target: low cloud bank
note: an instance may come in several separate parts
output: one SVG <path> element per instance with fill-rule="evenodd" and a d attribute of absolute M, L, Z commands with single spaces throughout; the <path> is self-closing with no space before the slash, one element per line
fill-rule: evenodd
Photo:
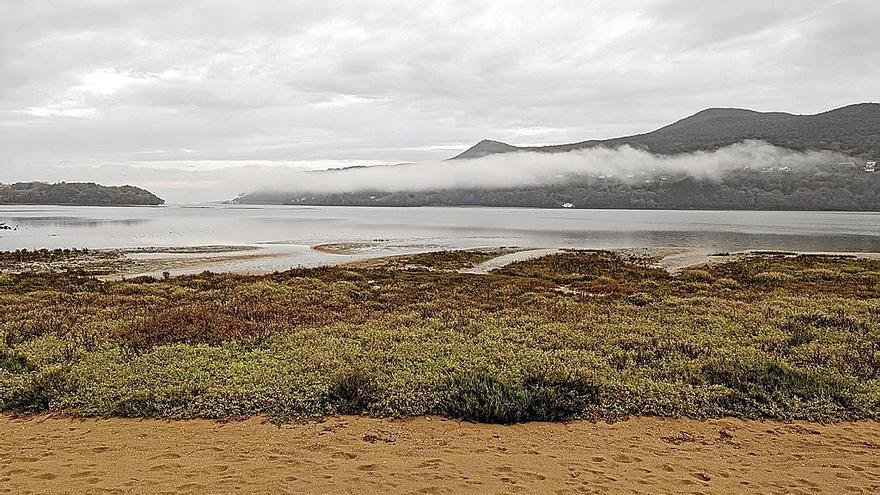
<path fill-rule="evenodd" d="M 576 176 L 611 176 L 624 180 L 633 177 L 637 179 L 641 173 L 686 175 L 711 180 L 720 178 L 728 171 L 743 167 L 757 169 L 769 167 L 789 167 L 793 169 L 837 163 L 846 159 L 838 153 L 827 151 L 797 152 L 758 141 L 747 141 L 709 152 L 699 152 L 668 156 L 657 155 L 628 146 L 615 149 L 597 148 L 561 153 L 546 153 L 526 152 L 492 155 L 478 159 L 428 162 L 390 166 L 375 166 L 313 172 L 290 172 L 274 178 L 271 185 L 264 183 L 253 188 L 264 192 L 317 193 L 321 194 L 366 191 L 383 191 L 388 192 L 467 188 L 480 189 L 493 189 L 562 183 Z"/>

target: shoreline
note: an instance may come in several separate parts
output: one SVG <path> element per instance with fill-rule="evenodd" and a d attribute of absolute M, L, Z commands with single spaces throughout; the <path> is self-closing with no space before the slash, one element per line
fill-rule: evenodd
<path fill-rule="evenodd" d="M 787 251 L 749 250 L 718 254 L 692 248 L 670 247 L 621 248 L 599 249 L 582 249 L 562 247 L 515 247 L 513 252 L 500 254 L 486 261 L 457 271 L 466 274 L 484 275 L 518 261 L 530 260 L 568 250 L 577 251 L 606 251 L 627 256 L 657 259 L 654 265 L 674 275 L 685 269 L 750 257 L 785 256 L 835 256 L 868 259 L 880 259 L 880 252 L 802 251 Z M 323 267 L 387 268 L 391 262 L 419 254 L 467 251 L 481 248 L 435 249 L 417 250 L 399 254 L 375 255 L 367 249 L 359 249 L 360 243 L 344 243 L 337 248 L 335 244 L 310 246 L 312 250 L 341 257 L 348 255 L 349 259 L 336 259 L 307 267 Z M 186 274 L 200 273 L 200 268 L 219 273 L 250 275 L 267 275 L 276 270 L 237 270 L 234 266 L 229 270 L 209 270 L 219 263 L 270 258 L 284 258 L 284 254 L 255 252 L 236 256 L 185 260 Z M 161 268 L 147 272 L 122 275 L 127 277 L 160 275 Z M 292 264 L 290 268 L 301 267 Z M 487 250 L 504 248 L 486 248 Z"/>
<path fill-rule="evenodd" d="M 758 209 L 700 208 L 684 208 L 610 207 L 579 207 L 565 208 L 557 205 L 551 206 L 490 205 L 469 205 L 465 204 L 455 205 L 438 204 L 408 205 L 358 204 L 323 204 L 301 203 L 271 203 L 249 202 L 229 202 L 221 201 L 209 203 L 227 206 L 256 207 L 294 207 L 317 208 L 398 208 L 407 209 L 426 208 L 449 209 L 530 209 L 540 210 L 581 211 L 696 211 L 719 212 L 766 212 L 770 213 L 793 212 L 818 213 L 866 213 L 875 214 L 880 213 L 880 209 L 852 209 L 848 210 L 822 209 Z M 184 204 L 175 206 L 190 206 Z"/>
<path fill-rule="evenodd" d="M 71 258 L 68 262 L 56 261 L 49 263 L 25 262 L 19 267 L 0 266 L 0 273 L 15 273 L 30 270 L 41 272 L 74 269 L 94 270 L 101 280 L 116 280 L 139 277 L 162 277 L 165 271 L 174 276 L 197 274 L 206 271 L 221 273 L 258 276 L 296 268 L 334 267 L 371 268 L 394 268 L 395 262 L 414 256 L 435 253 L 478 251 L 493 252 L 497 255 L 456 271 L 466 274 L 484 275 L 518 261 L 530 260 L 565 251 L 607 251 L 627 257 L 653 260 L 653 265 L 675 275 L 685 269 L 754 257 L 815 255 L 849 257 L 865 259 L 880 259 L 880 252 L 850 251 L 792 251 L 753 249 L 718 253 L 690 247 L 627 247 L 600 249 L 561 247 L 531 247 L 523 246 L 455 248 L 424 244 L 414 245 L 385 245 L 383 239 L 371 242 L 349 242 L 302 245 L 289 242 L 252 245 L 218 245 L 150 247 L 87 250 L 88 256 L 84 259 Z M 317 255 L 314 259 L 303 259 L 303 253 Z M 73 249 L 74 255 L 83 253 Z M 397 249 L 402 252 L 387 252 Z"/>

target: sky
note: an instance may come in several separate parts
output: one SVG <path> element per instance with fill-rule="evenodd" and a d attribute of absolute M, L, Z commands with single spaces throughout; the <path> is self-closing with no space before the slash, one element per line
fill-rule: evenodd
<path fill-rule="evenodd" d="M 602 0 L 334 1 L 27 0 L 0 0 L 0 181 L 86 181 L 143 186 L 174 204 L 229 199 L 257 184 L 274 185 L 293 171 L 406 162 L 441 162 L 486 137 L 520 145 L 566 143 L 649 131 L 711 106 L 811 114 L 854 103 L 880 100 L 880 0 L 740 0 L 735 2 L 696 0 Z"/>

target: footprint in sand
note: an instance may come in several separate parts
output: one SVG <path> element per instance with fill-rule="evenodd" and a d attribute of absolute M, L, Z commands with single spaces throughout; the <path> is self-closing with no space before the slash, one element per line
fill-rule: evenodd
<path fill-rule="evenodd" d="M 182 457 L 178 454 L 171 452 L 167 452 L 160 454 L 150 458 L 149 460 L 163 460 L 178 459 Z"/>
<path fill-rule="evenodd" d="M 206 485 L 198 483 L 186 483 L 177 487 L 178 493 L 183 492 L 195 492 L 202 493 L 207 487 Z"/>
<path fill-rule="evenodd" d="M 347 452 L 339 451 L 338 452 L 334 452 L 331 456 L 332 458 L 339 459 L 343 459 L 352 460 L 357 458 L 358 456 L 355 454 Z"/>
<path fill-rule="evenodd" d="M 812 488 L 818 488 L 819 486 L 818 484 L 811 481 L 803 478 L 800 478 L 796 480 L 796 482 L 802 485 L 808 486 Z"/>
<path fill-rule="evenodd" d="M 693 477 L 705 482 L 709 482 L 711 480 L 711 476 L 706 473 L 702 472 L 696 472 L 691 474 Z"/>
<path fill-rule="evenodd" d="M 436 469 L 444 462 L 440 459 L 436 458 L 431 458 L 433 459 L 428 459 L 419 464 L 416 468 L 423 468 Z"/>
<path fill-rule="evenodd" d="M 114 488 L 97 488 L 97 493 L 109 494 L 114 495 L 122 495 L 125 493 L 122 489 Z"/>

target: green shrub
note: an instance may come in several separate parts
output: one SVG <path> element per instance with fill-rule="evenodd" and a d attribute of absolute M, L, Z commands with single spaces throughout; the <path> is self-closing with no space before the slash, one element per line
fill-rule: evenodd
<path fill-rule="evenodd" d="M 525 421 L 556 421 L 578 417 L 597 404 L 601 386 L 578 376 L 568 380 L 551 380 L 541 377 L 530 377 L 523 379 L 504 378 L 484 371 L 474 371 L 452 375 L 445 384 L 442 402 L 438 406 L 438 413 L 452 417 L 473 421 L 495 423 L 513 423 Z"/>
<path fill-rule="evenodd" d="M 327 400 L 332 410 L 340 414 L 359 414 L 371 411 L 379 398 L 380 392 L 373 375 L 362 370 L 347 370 L 331 376 L 329 389 L 327 393 Z"/>
<path fill-rule="evenodd" d="M 58 400 L 67 393 L 69 384 L 68 371 L 63 366 L 57 365 L 38 371 L 29 371 L 24 373 L 10 374 L 5 371 L 0 371 L 0 410 L 21 413 L 35 413 L 56 409 Z"/>
<path fill-rule="evenodd" d="M 755 274 L 752 278 L 752 281 L 769 284 L 783 284 L 792 281 L 795 277 L 789 274 L 775 271 L 767 271 Z"/>
<path fill-rule="evenodd" d="M 632 304 L 638 306 L 644 306 L 649 304 L 654 300 L 649 294 L 642 292 L 637 293 L 627 296 L 627 300 Z"/>

